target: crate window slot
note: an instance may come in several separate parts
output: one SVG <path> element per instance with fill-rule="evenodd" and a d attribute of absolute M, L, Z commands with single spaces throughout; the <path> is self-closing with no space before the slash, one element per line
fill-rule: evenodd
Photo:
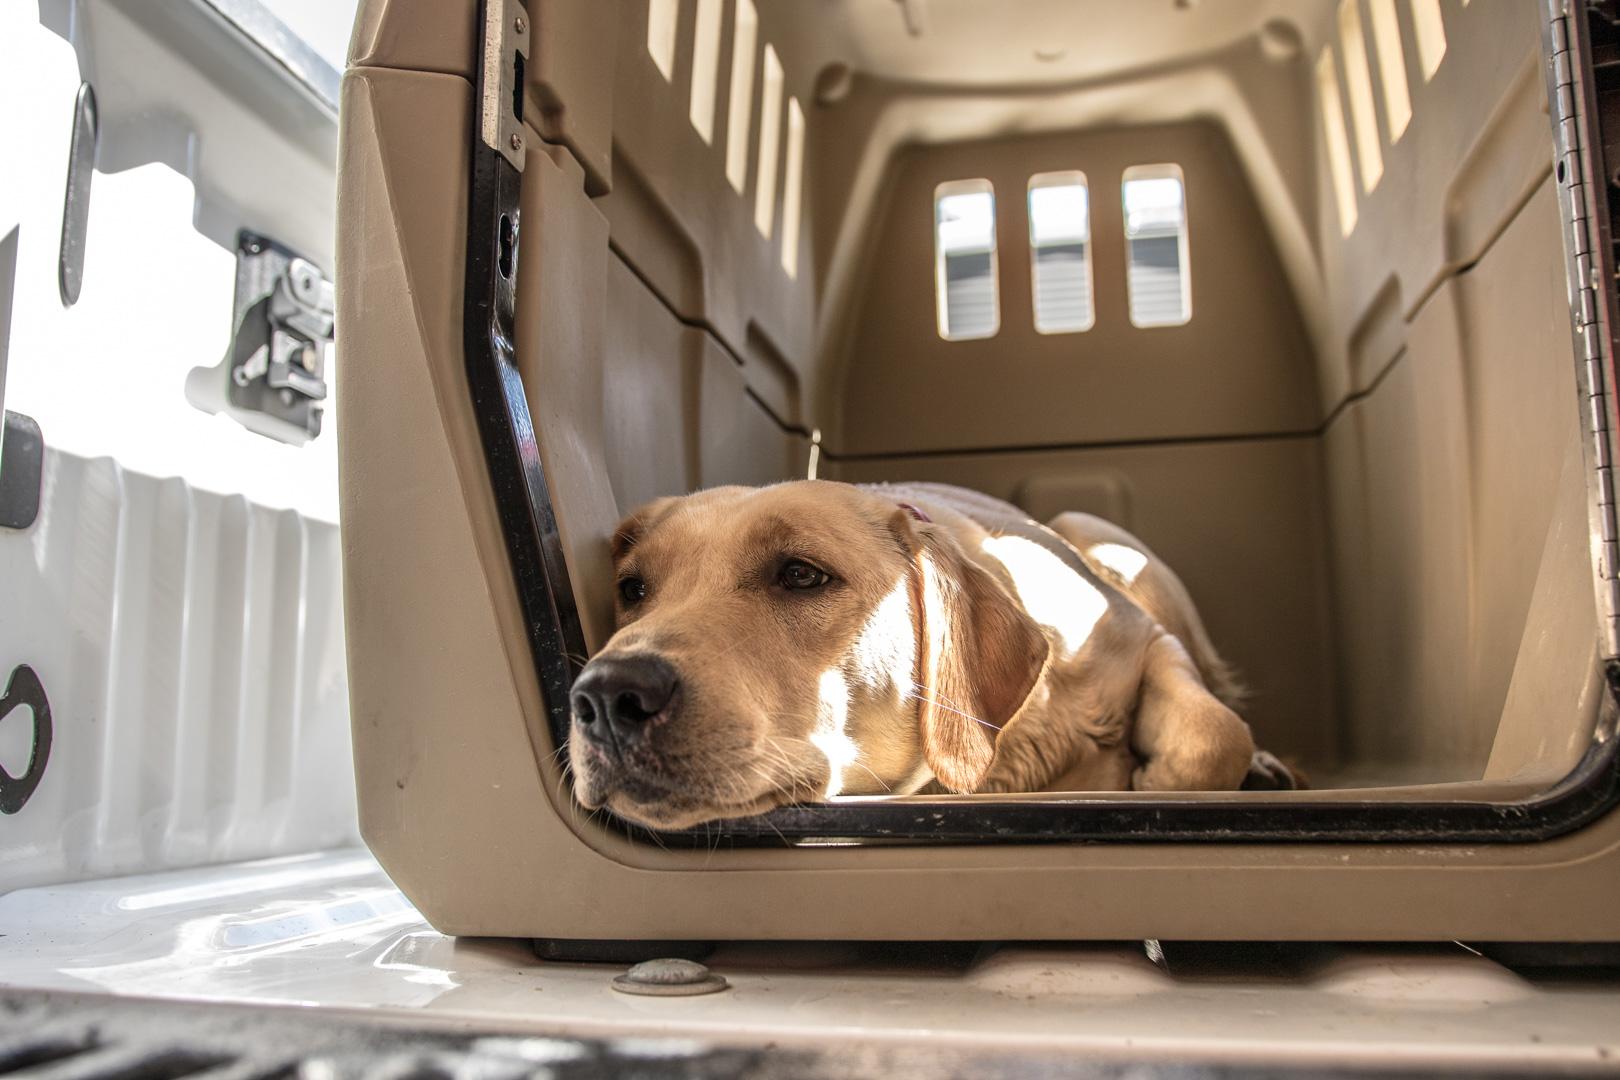
<path fill-rule="evenodd" d="M 1338 27 L 1345 69 L 1346 85 L 1355 140 L 1355 149 L 1363 191 L 1370 194 L 1377 186 L 1383 174 L 1380 140 L 1375 110 L 1366 43 L 1363 31 L 1358 0 L 1342 0 L 1338 10 Z"/>
<path fill-rule="evenodd" d="M 775 48 L 768 44 L 764 48 L 761 106 L 761 123 L 756 174 L 754 219 L 756 228 L 762 237 L 768 239 L 772 236 L 781 135 L 782 105 L 784 74 Z"/>
<path fill-rule="evenodd" d="M 991 337 L 999 327 L 994 191 L 989 180 L 967 179 L 940 184 L 935 191 L 936 295 L 939 334 L 948 341 Z"/>
<path fill-rule="evenodd" d="M 1447 39 L 1443 16 L 1439 0 L 1411 0 L 1411 12 L 1422 74 L 1425 82 L 1432 79 L 1443 61 L 1447 50 Z"/>
<path fill-rule="evenodd" d="M 1348 139 L 1332 48 L 1324 48 L 1316 64 L 1316 80 L 1322 128 L 1342 236 L 1349 237 L 1357 222 L 1357 201 L 1351 174 Z"/>
<path fill-rule="evenodd" d="M 698 0 L 689 103 L 689 118 L 694 129 L 706 144 L 712 143 L 714 130 L 716 91 L 723 0 Z"/>
<path fill-rule="evenodd" d="M 736 0 L 733 12 L 733 39 L 727 115 L 726 154 L 726 176 L 732 187 L 740 194 L 745 190 L 747 174 L 747 159 L 750 134 L 755 53 L 758 19 L 753 0 Z"/>
<path fill-rule="evenodd" d="M 801 211 L 804 171 L 805 117 L 797 98 L 789 96 L 787 108 L 788 127 L 783 204 L 783 230 L 781 254 L 781 265 L 790 278 L 797 278 L 800 238 L 802 228 Z"/>
<path fill-rule="evenodd" d="M 647 27 L 647 51 L 663 78 L 669 82 L 673 76 L 679 8 L 678 0 L 649 0 Z"/>
<path fill-rule="evenodd" d="M 1390 142 L 1395 143 L 1402 137 L 1410 121 L 1412 113 L 1409 88 L 1407 80 L 1405 53 L 1394 0 L 1369 0 L 1374 46 L 1377 54 L 1379 72 Z"/>
<path fill-rule="evenodd" d="M 1128 257 L 1127 282 L 1131 323 L 1137 327 L 1178 326 L 1190 320 L 1192 308 L 1188 252 L 1188 230 L 1184 180 L 1179 166 L 1168 164 L 1133 166 L 1123 173 L 1122 190 Z"/>
<path fill-rule="evenodd" d="M 1035 329 L 1044 335 L 1088 330 L 1094 323 L 1093 279 L 1091 248 L 1089 194 L 1085 174 L 1075 171 L 1036 174 L 1030 178 L 1027 191 Z"/>

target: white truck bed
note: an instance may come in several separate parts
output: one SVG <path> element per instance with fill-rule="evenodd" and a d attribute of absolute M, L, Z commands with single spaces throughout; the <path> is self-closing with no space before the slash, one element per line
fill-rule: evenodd
<path fill-rule="evenodd" d="M 797 1046 L 842 1051 L 857 1045 L 1093 1062 L 1200 1063 L 1316 1069 L 1620 1070 L 1620 986 L 1610 973 L 1520 974 L 1460 945 L 1200 947 L 1167 945 L 1165 963 L 1150 961 L 1142 943 L 1010 944 L 988 949 L 760 943 L 724 947 L 708 963 L 732 985 L 712 996 L 667 999 L 625 996 L 609 988 L 619 966 L 541 963 L 523 941 L 449 938 L 430 928 L 363 850 L 345 850 L 199 869 L 19 890 L 0 898 L 0 988 L 243 1004 L 400 1022 L 408 1026 L 583 1038 L 672 1038 L 697 1043 Z"/>

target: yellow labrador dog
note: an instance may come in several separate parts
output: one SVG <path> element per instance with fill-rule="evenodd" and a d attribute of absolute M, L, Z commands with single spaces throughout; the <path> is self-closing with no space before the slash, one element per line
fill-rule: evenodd
<path fill-rule="evenodd" d="M 614 538 L 617 632 L 575 681 L 569 751 L 577 800 L 651 827 L 676 828 L 841 794 L 978 793 L 1109 790 L 1170 791 L 1237 789 L 1256 765 L 1269 786 L 1293 786 L 1288 773 L 1255 747 L 1247 724 L 1233 711 L 1240 689 L 1211 644 L 1182 582 L 1135 537 L 1099 518 L 1068 512 L 1042 527 L 1009 504 L 968 490 L 931 484 L 861 486 L 807 480 L 762 488 L 726 487 L 655 501 L 624 520 Z"/>

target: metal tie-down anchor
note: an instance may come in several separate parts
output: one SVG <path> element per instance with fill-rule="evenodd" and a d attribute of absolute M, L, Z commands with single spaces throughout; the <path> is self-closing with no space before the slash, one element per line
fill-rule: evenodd
<path fill-rule="evenodd" d="M 614 989 L 624 993 L 649 996 L 693 996 L 711 993 L 726 989 L 729 984 L 725 978 L 710 971 L 705 965 L 686 959 L 666 958 L 646 961 L 631 967 L 625 974 L 615 977 L 611 984 Z"/>

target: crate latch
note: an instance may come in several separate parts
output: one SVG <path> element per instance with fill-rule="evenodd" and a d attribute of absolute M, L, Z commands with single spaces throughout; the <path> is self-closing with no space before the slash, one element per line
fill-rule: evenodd
<path fill-rule="evenodd" d="M 187 398 L 203 411 L 226 414 L 257 433 L 299 446 L 320 434 L 323 409 L 328 390 L 325 374 L 328 348 L 334 340 L 335 312 L 333 286 L 318 267 L 270 238 L 244 231 L 238 237 L 234 332 L 224 360 L 217 366 L 193 369 L 187 380 Z"/>

